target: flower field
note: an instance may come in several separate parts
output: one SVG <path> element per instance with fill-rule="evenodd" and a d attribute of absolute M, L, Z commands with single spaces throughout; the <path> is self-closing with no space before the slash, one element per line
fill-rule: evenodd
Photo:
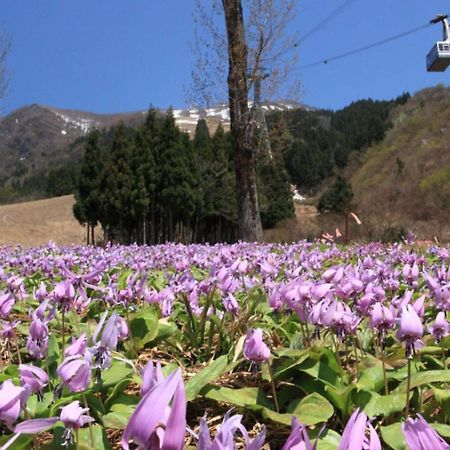
<path fill-rule="evenodd" d="M 450 341 L 450 273 L 448 248 L 397 244 L 389 246 L 375 243 L 345 247 L 304 242 L 288 245 L 271 244 L 126 246 L 92 247 L 59 247 L 52 245 L 34 249 L 0 248 L 0 365 L 0 449 L 183 449 L 289 449 L 308 450 L 411 449 L 450 449 L 450 373 L 448 369 Z"/>

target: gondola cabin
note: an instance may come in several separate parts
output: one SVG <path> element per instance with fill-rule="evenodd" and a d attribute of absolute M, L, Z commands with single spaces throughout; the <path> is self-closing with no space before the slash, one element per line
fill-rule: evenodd
<path fill-rule="evenodd" d="M 447 16 L 441 15 L 431 21 L 431 23 L 435 23 L 442 22 L 444 30 L 444 40 L 435 44 L 430 51 L 427 56 L 427 71 L 432 72 L 441 72 L 445 71 L 450 64 L 450 29 L 448 20 Z"/>

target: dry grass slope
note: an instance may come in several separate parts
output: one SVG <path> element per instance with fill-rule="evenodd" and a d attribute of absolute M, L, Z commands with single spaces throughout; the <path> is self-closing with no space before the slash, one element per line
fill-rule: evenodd
<path fill-rule="evenodd" d="M 81 244 L 84 242 L 84 230 L 72 215 L 72 206 L 74 202 L 73 196 L 69 195 L 56 198 L 27 202 L 18 204 L 4 205 L 0 206 L 0 245 L 15 246 L 19 244 L 26 247 L 45 245 L 50 241 L 60 245 Z"/>
<path fill-rule="evenodd" d="M 355 203 L 363 221 L 376 233 L 376 229 L 388 226 L 412 230 L 422 238 L 430 239 L 436 236 L 442 241 L 450 241 L 450 145 L 450 88 L 438 86 L 418 93 L 404 105 L 394 110 L 392 117 L 393 127 L 387 134 L 383 141 L 369 149 L 361 166 L 352 172 L 351 181 L 355 195 Z"/>

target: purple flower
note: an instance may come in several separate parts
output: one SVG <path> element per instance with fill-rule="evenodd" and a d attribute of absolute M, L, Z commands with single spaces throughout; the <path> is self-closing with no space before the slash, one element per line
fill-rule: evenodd
<path fill-rule="evenodd" d="M 164 377 L 162 372 L 161 365 L 158 360 L 155 366 L 152 361 L 148 361 L 147 366 L 143 369 L 142 374 L 142 378 L 141 395 L 143 396 L 147 394 L 151 389 L 164 380 Z"/>
<path fill-rule="evenodd" d="M 46 357 L 48 348 L 49 342 L 48 338 L 47 338 L 43 340 L 33 340 L 30 335 L 27 340 L 26 348 L 31 356 L 36 359 L 42 359 Z"/>
<path fill-rule="evenodd" d="M 85 333 L 84 333 L 78 338 L 73 337 L 72 340 L 71 344 L 65 349 L 64 354 L 65 357 L 73 356 L 78 355 L 84 355 L 85 352 L 87 347 L 87 338 Z"/>
<path fill-rule="evenodd" d="M 243 353 L 245 358 L 253 362 L 267 362 L 270 357 L 270 351 L 266 344 L 263 341 L 263 331 L 260 329 L 249 329 L 247 333 L 243 348 Z"/>
<path fill-rule="evenodd" d="M 447 336 L 450 332 L 450 325 L 446 318 L 445 312 L 441 311 L 438 314 L 432 326 L 428 327 L 429 332 L 434 336 L 435 340 L 439 343 L 443 337 Z"/>
<path fill-rule="evenodd" d="M 400 321 L 399 328 L 397 332 L 397 338 L 405 343 L 407 357 L 410 358 L 414 352 L 416 348 L 420 347 L 422 343 L 420 339 L 421 339 L 423 333 L 423 329 L 421 320 L 412 306 L 408 304 L 409 305 L 403 306 Z"/>
<path fill-rule="evenodd" d="M 228 293 L 227 295 L 223 297 L 223 304 L 226 311 L 231 313 L 235 316 L 237 316 L 239 312 L 239 306 L 236 298 L 232 293 Z"/>
<path fill-rule="evenodd" d="M 402 426 L 402 430 L 409 450 L 448 450 L 450 447 L 424 419 L 421 415 L 417 414 L 417 419 L 408 418 Z"/>
<path fill-rule="evenodd" d="M 16 386 L 13 384 L 12 380 L 8 379 L 3 382 L 0 388 L 0 422 L 5 423 L 7 427 L 11 428 L 11 426 L 19 417 L 21 410 L 24 406 L 28 397 L 28 393 L 25 388 Z"/>
<path fill-rule="evenodd" d="M 77 430 L 87 423 L 94 421 L 93 418 L 86 414 L 90 409 L 80 407 L 79 401 L 75 401 L 61 408 L 61 412 L 59 417 L 52 417 L 44 419 L 32 419 L 24 421 L 16 426 L 14 430 L 17 435 L 22 433 L 27 434 L 32 434 L 39 433 L 48 429 L 54 425 L 58 420 L 62 421 L 65 426 L 64 433 L 63 431 L 61 446 L 66 447 L 73 443 L 73 430 Z M 6 447 L 1 447 L 6 449 Z"/>
<path fill-rule="evenodd" d="M 82 356 L 78 355 L 76 355 L 65 358 L 61 365 L 57 369 L 57 373 L 66 387 L 72 392 L 81 392 L 87 389 L 91 380 L 91 366 L 87 360 Z"/>
<path fill-rule="evenodd" d="M 118 340 L 128 335 L 128 328 L 125 321 L 119 316 L 113 312 L 103 328 L 103 326 L 108 312 L 106 311 L 97 326 L 93 338 L 94 346 L 89 348 L 86 353 L 86 357 L 90 362 L 92 366 L 96 369 L 96 377 L 100 378 L 99 369 L 109 369 L 111 362 L 111 351 L 116 350 L 118 342 Z M 101 330 L 102 332 L 100 340 L 98 338 Z"/>
<path fill-rule="evenodd" d="M 34 340 L 42 341 L 43 340 L 47 338 L 49 333 L 48 327 L 45 322 L 44 322 L 40 319 L 38 317 L 34 317 L 30 325 L 29 330 L 29 336 Z"/>
<path fill-rule="evenodd" d="M 89 410 L 89 408 L 84 408 L 80 407 L 79 401 L 74 401 L 61 409 L 60 420 L 63 422 L 65 426 L 74 430 L 79 429 L 87 423 L 95 421 L 93 418 L 86 414 Z"/>
<path fill-rule="evenodd" d="M 48 344 L 49 338 L 48 339 L 49 332 L 47 324 L 42 320 L 38 316 L 35 311 L 32 316 L 33 318 L 29 330 L 29 334 L 26 347 L 31 356 L 36 359 L 41 359 L 45 357 L 47 353 L 48 348 Z"/>
<path fill-rule="evenodd" d="M 354 412 L 350 418 L 343 432 L 338 450 L 381 450 L 381 444 L 378 436 L 375 430 L 368 420 L 367 415 L 359 411 L 358 407 Z M 366 433 L 368 430 L 368 436 Z"/>
<path fill-rule="evenodd" d="M 45 283 L 43 282 L 41 282 L 39 288 L 35 291 L 34 295 L 37 300 L 42 301 L 46 299 L 48 295 Z"/>
<path fill-rule="evenodd" d="M 312 444 L 307 433 L 305 426 L 301 424 L 295 416 L 292 416 L 291 428 L 291 432 L 285 443 L 282 448 L 282 450 L 316 450 L 317 443 L 320 433 L 319 433 L 314 444 Z"/>
<path fill-rule="evenodd" d="M 4 293 L 0 295 L 0 317 L 3 318 L 7 319 L 14 305 L 15 301 L 13 296 L 9 293 Z"/>
<path fill-rule="evenodd" d="M 184 446 L 186 423 L 186 405 L 185 388 L 179 369 L 170 375 L 162 382 L 158 384 L 144 396 L 137 406 L 129 421 L 122 438 L 122 447 L 126 450 L 130 450 L 130 441 L 134 442 L 132 449 L 148 450 L 152 449 L 167 450 L 181 450 Z M 172 399 L 171 407 L 168 405 Z"/>
<path fill-rule="evenodd" d="M 212 441 L 205 417 L 200 418 L 200 432 L 198 438 L 198 450 L 233 450 L 236 448 L 235 443 L 235 436 L 238 430 L 243 435 L 247 450 L 260 450 L 264 444 L 265 438 L 265 427 L 251 442 L 248 433 L 244 426 L 241 424 L 242 415 L 237 415 L 231 416 L 232 410 L 228 410 L 225 416 L 222 423 L 215 436 L 214 441 Z"/>
<path fill-rule="evenodd" d="M 75 290 L 73 284 L 69 280 L 65 280 L 58 283 L 55 287 L 52 293 L 55 301 L 60 304 L 62 309 L 68 310 L 74 301 L 75 297 Z"/>
<path fill-rule="evenodd" d="M 28 365 L 20 364 L 19 367 L 20 379 L 21 385 L 27 389 L 31 393 L 40 393 L 45 386 L 47 386 L 49 379 L 47 373 L 43 370 L 33 365 L 29 364 Z"/>
<path fill-rule="evenodd" d="M 373 306 L 372 310 L 370 314 L 370 327 L 377 330 L 380 336 L 383 337 L 384 333 L 390 329 L 394 326 L 395 320 L 393 312 L 388 308 L 382 304 L 377 302 Z"/>
<path fill-rule="evenodd" d="M 0 336 L 5 339 L 10 339 L 14 337 L 15 335 L 15 328 L 19 323 L 18 321 L 8 322 L 4 321 L 0 321 Z"/>

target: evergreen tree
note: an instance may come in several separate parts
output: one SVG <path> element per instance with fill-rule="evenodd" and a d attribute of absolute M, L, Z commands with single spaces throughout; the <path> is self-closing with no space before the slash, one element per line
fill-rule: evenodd
<path fill-rule="evenodd" d="M 211 194 L 213 207 L 215 214 L 215 218 L 213 234 L 211 241 L 218 242 L 224 241 L 229 242 L 234 240 L 237 232 L 237 214 L 236 187 L 235 174 L 233 168 L 233 162 L 231 158 L 231 143 L 229 134 L 226 134 L 221 124 L 219 124 L 212 139 L 212 144 L 214 184 Z"/>
<path fill-rule="evenodd" d="M 346 210 L 350 209 L 352 199 L 354 195 L 352 191 L 351 184 L 345 180 L 342 176 L 338 176 L 333 186 L 326 192 L 322 195 L 319 201 L 318 206 L 318 210 L 320 213 L 327 212 L 332 212 L 341 213 Z"/>
<path fill-rule="evenodd" d="M 215 214 L 214 201 L 214 169 L 215 161 L 213 160 L 212 143 L 207 124 L 204 119 L 200 119 L 197 124 L 193 141 L 193 150 L 200 183 L 200 196 L 196 213 L 197 217 L 196 222 L 197 233 L 201 240 L 208 240 L 209 228 Z"/>
<path fill-rule="evenodd" d="M 84 156 L 79 175 L 77 190 L 75 196 L 74 215 L 81 224 L 86 224 L 87 228 L 87 244 L 94 244 L 94 229 L 100 219 L 100 214 L 101 204 L 99 187 L 100 177 L 103 170 L 104 162 L 104 155 L 99 143 L 100 135 L 98 131 L 94 130 L 89 135 L 86 142 Z"/>
<path fill-rule="evenodd" d="M 287 150 L 283 147 L 289 144 L 291 140 L 283 123 L 280 123 L 278 127 L 274 127 L 270 135 L 270 139 L 271 145 L 269 154 L 260 153 L 257 167 L 259 182 L 259 186 L 258 191 L 261 198 L 261 217 L 263 228 L 271 228 L 278 222 L 284 219 L 294 217 L 294 208 L 290 186 L 290 181 L 285 168 L 283 154 Z"/>
<path fill-rule="evenodd" d="M 132 228 L 135 222 L 135 210 L 132 202 L 133 182 L 134 176 L 130 165 L 133 143 L 129 131 L 122 123 L 115 128 L 109 154 L 106 161 L 100 180 L 101 218 L 103 228 L 107 230 L 108 239 L 113 239 L 118 237 L 119 242 L 129 242 L 132 234 Z"/>
<path fill-rule="evenodd" d="M 159 147 L 161 167 L 160 190 L 162 210 L 163 228 L 163 240 L 173 241 L 175 237 L 175 232 L 178 224 L 179 230 L 179 236 L 183 234 L 183 228 L 190 220 L 196 205 L 196 181 L 191 169 L 191 162 L 193 157 L 190 140 L 186 134 L 182 134 L 176 126 L 172 111 L 169 110 L 162 122 L 160 133 Z"/>

